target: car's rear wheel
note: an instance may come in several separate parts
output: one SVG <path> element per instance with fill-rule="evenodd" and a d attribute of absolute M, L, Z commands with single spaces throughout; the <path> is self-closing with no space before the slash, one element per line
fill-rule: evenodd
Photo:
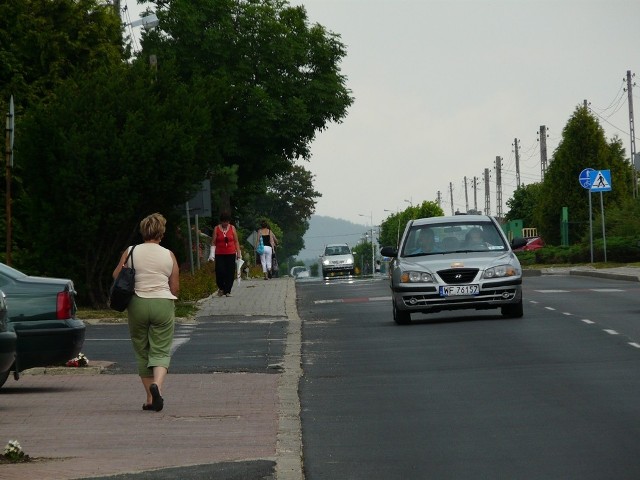
<path fill-rule="evenodd" d="M 0 387 L 2 387 L 6 381 L 10 373 L 11 372 L 7 371 L 3 373 L 0 373 Z"/>
<path fill-rule="evenodd" d="M 504 317 L 511 318 L 519 318 L 523 317 L 523 304 L 522 299 L 517 303 L 515 304 L 506 305 L 501 308 L 501 312 Z"/>
<path fill-rule="evenodd" d="M 395 300 L 392 304 L 393 306 L 393 317 L 396 324 L 401 325 L 407 325 L 411 323 L 411 316 L 409 312 L 400 310 L 398 309 Z"/>

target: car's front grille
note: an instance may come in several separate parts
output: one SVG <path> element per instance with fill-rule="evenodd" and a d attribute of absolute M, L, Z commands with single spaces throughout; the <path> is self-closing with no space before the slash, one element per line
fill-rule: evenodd
<path fill-rule="evenodd" d="M 441 270 L 437 272 L 437 273 L 444 282 L 448 284 L 467 284 L 473 281 L 476 276 L 479 270 L 475 268 L 458 268 L 456 269 Z"/>
<path fill-rule="evenodd" d="M 436 308 L 447 306 L 447 307 L 468 305 L 472 308 L 488 305 L 494 302 L 508 301 L 513 299 L 516 294 L 516 289 L 510 288 L 506 289 L 481 291 L 480 295 L 459 297 L 454 296 L 446 297 L 441 297 L 438 293 L 428 294 L 423 294 L 405 295 L 402 299 L 406 307 L 421 307 Z"/>

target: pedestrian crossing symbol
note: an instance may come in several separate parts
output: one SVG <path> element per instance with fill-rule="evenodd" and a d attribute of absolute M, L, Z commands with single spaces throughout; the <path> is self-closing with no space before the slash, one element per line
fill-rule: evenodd
<path fill-rule="evenodd" d="M 599 192 L 610 191 L 612 190 L 611 183 L 611 177 L 610 170 L 594 170 L 589 172 L 590 182 L 591 187 L 590 188 L 590 192 Z"/>

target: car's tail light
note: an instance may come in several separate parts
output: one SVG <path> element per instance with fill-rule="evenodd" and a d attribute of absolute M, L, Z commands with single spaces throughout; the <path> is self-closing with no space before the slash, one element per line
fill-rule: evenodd
<path fill-rule="evenodd" d="M 72 317 L 73 313 L 73 307 L 74 303 L 72 293 L 68 291 L 64 291 L 57 294 L 57 298 L 56 313 L 57 319 L 67 319 Z"/>

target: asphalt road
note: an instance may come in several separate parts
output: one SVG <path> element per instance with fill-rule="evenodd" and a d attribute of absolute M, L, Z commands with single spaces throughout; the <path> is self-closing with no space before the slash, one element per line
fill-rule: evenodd
<path fill-rule="evenodd" d="M 231 372 L 272 373 L 280 373 L 284 352 L 287 321 L 281 318 L 234 316 L 228 316 L 223 319 L 210 317 L 199 317 L 197 325 L 193 323 L 177 324 L 174 333 L 174 353 L 171 363 L 171 374 L 189 374 Z M 104 372 L 115 374 L 136 374 L 137 370 L 127 324 L 98 324 L 88 325 L 84 347 L 84 351 L 88 358 L 107 358 L 115 363 Z"/>
<path fill-rule="evenodd" d="M 303 321 L 303 376 L 300 386 L 305 475 L 307 480 L 334 479 L 570 479 L 640 479 L 640 410 L 637 406 L 640 395 L 640 328 L 637 321 L 640 310 L 639 283 L 567 275 L 524 278 L 525 313 L 523 319 L 503 319 L 497 311 L 464 311 L 415 316 L 412 326 L 396 326 L 392 320 L 389 290 L 385 281 L 346 282 L 342 281 L 297 283 L 298 311 Z"/>

